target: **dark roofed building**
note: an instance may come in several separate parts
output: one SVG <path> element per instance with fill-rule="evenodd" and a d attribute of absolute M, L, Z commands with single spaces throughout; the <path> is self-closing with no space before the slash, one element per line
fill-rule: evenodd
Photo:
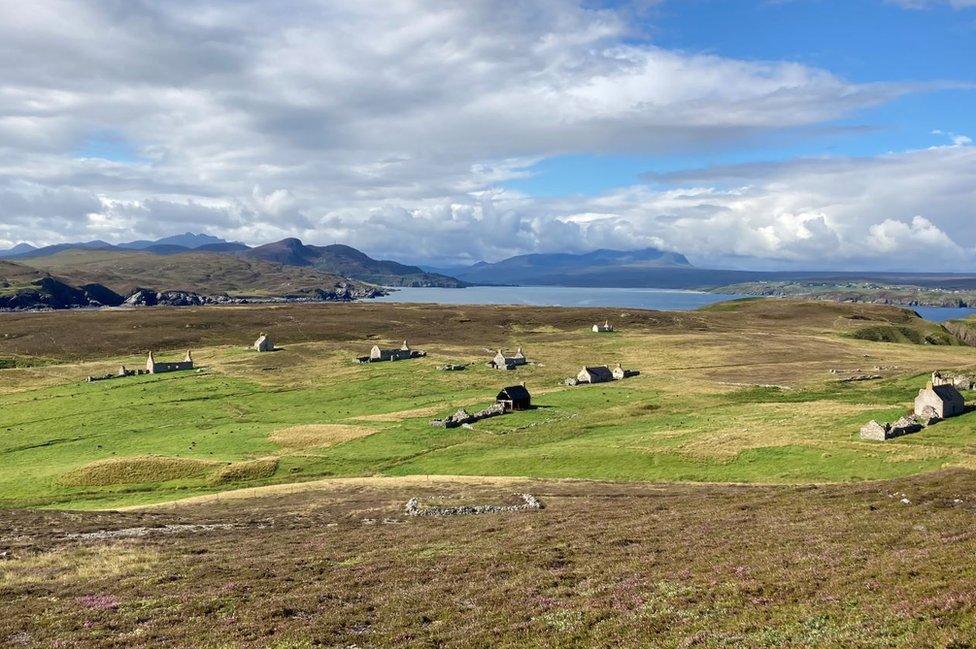
<path fill-rule="evenodd" d="M 580 383 L 596 383 L 609 382 L 615 380 L 611 371 L 607 366 L 597 366 L 593 367 L 585 367 L 577 374 L 577 381 Z"/>
<path fill-rule="evenodd" d="M 926 409 L 939 418 L 943 419 L 963 414 L 965 410 L 965 399 L 955 387 L 949 384 L 935 385 L 930 384 L 921 390 L 915 400 L 915 413 L 919 415 L 927 414 Z"/>
<path fill-rule="evenodd" d="M 499 392 L 496 398 L 496 402 L 504 405 L 506 412 L 525 410 L 531 408 L 531 396 L 524 384 L 504 388 Z"/>

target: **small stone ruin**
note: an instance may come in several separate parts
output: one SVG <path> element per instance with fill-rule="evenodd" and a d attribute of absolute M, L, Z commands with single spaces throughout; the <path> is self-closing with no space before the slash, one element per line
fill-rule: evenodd
<path fill-rule="evenodd" d="M 453 371 L 462 371 L 467 369 L 468 364 L 447 364 L 437 367 L 438 371 L 452 372 Z"/>
<path fill-rule="evenodd" d="M 973 389 L 973 378 L 965 375 L 951 375 L 943 373 L 939 371 L 935 371 L 932 375 L 932 386 L 946 385 L 950 385 L 959 390 L 964 390 L 968 391 Z"/>
<path fill-rule="evenodd" d="M 524 511 L 542 510 L 544 506 L 535 496 L 526 493 L 514 494 L 523 500 L 523 504 L 506 506 L 500 505 L 475 505 L 452 507 L 421 507 L 418 498 L 412 498 L 406 503 L 405 512 L 407 516 L 434 517 L 440 517 L 494 513 L 506 513 Z"/>
<path fill-rule="evenodd" d="M 255 351 L 262 352 L 269 352 L 274 351 L 276 347 L 274 342 L 268 335 L 262 332 L 253 344 L 252 347 Z"/>
<path fill-rule="evenodd" d="M 503 403 L 496 403 L 476 413 L 469 413 L 463 408 L 459 409 L 452 415 L 444 419 L 435 419 L 430 422 L 433 427 L 456 428 L 468 424 L 472 424 L 481 420 L 505 414 L 506 409 Z"/>
<path fill-rule="evenodd" d="M 925 419 L 915 415 L 904 417 L 893 423 L 880 423 L 875 420 L 870 421 L 859 430 L 861 439 L 877 441 L 882 441 L 921 431 L 925 427 L 936 422 L 939 418 Z"/>

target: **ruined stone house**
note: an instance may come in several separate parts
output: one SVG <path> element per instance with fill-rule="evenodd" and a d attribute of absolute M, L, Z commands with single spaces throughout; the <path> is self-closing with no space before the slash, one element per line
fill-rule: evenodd
<path fill-rule="evenodd" d="M 363 357 L 359 359 L 362 362 L 396 361 L 426 356 L 426 352 L 418 350 L 412 350 L 409 346 L 405 339 L 399 349 L 383 349 L 376 345 L 373 346 L 368 357 Z"/>
<path fill-rule="evenodd" d="M 614 381 L 614 376 L 608 366 L 589 366 L 581 369 L 576 378 L 578 383 L 600 383 Z"/>
<path fill-rule="evenodd" d="M 269 352 L 275 350 L 275 344 L 268 335 L 262 332 L 253 344 L 253 349 L 259 352 Z"/>
<path fill-rule="evenodd" d="M 524 383 L 519 385 L 506 387 L 501 390 L 496 397 L 496 403 L 502 405 L 505 412 L 509 412 L 527 410 L 531 408 L 531 396 Z"/>
<path fill-rule="evenodd" d="M 933 416 L 943 419 L 963 414 L 965 407 L 965 399 L 953 385 L 948 384 L 934 385 L 930 382 L 927 387 L 919 391 L 914 404 L 914 411 L 917 416 Z"/>
<path fill-rule="evenodd" d="M 514 355 L 507 355 L 500 348 L 489 363 L 492 368 L 503 370 L 512 370 L 520 366 L 527 364 L 527 360 L 520 346 Z"/>
<path fill-rule="evenodd" d="M 159 362 L 155 360 L 154 353 L 150 350 L 146 365 L 146 372 L 153 374 L 176 371 L 192 370 L 194 367 L 191 351 L 188 350 L 183 361 L 175 362 Z"/>
<path fill-rule="evenodd" d="M 932 372 L 932 383 L 934 386 L 945 385 L 951 385 L 960 390 L 973 390 L 973 381 L 971 377 L 963 375 L 952 375 L 944 374 L 939 371 Z"/>

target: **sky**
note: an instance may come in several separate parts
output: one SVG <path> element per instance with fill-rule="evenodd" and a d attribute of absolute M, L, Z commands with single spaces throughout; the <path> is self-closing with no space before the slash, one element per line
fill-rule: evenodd
<path fill-rule="evenodd" d="M 250 1 L 36 0 L 26 3 L 0 1 L 0 250 L 22 241 L 38 245 L 93 239 L 118 242 L 200 231 L 255 245 L 294 235 L 311 244 L 347 243 L 375 256 L 446 267 L 526 253 L 653 247 L 682 252 L 698 266 L 755 269 L 976 271 L 976 0 L 518 0 Z"/>

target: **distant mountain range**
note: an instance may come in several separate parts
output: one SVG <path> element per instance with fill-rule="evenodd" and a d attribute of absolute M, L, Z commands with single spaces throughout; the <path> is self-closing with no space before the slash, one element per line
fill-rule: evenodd
<path fill-rule="evenodd" d="M 700 285 L 705 277 L 713 277 L 714 273 L 695 269 L 682 254 L 649 248 L 633 251 L 601 250 L 580 254 L 561 253 L 519 255 L 495 263 L 480 262 L 471 266 L 452 268 L 422 268 L 388 260 L 377 260 L 354 248 L 339 244 L 324 246 L 307 245 L 294 237 L 252 248 L 240 242 L 229 242 L 214 236 L 189 232 L 156 240 L 140 240 L 118 244 L 111 244 L 100 240 L 35 247 L 25 243 L 0 251 L 0 258 L 15 261 L 44 260 L 54 255 L 72 250 L 129 252 L 136 251 L 165 256 L 178 255 L 190 252 L 232 255 L 284 265 L 312 268 L 323 272 L 378 285 L 400 287 L 461 287 L 471 284 L 507 285 L 622 286 L 690 287 Z M 725 282 L 744 281 L 752 277 L 733 273 Z"/>
<path fill-rule="evenodd" d="M 420 268 L 386 260 L 376 260 L 356 249 L 345 245 L 316 246 L 303 244 L 299 239 L 291 238 L 253 248 L 238 242 L 231 242 L 206 234 L 185 233 L 153 241 L 145 240 L 114 244 L 99 240 L 35 247 L 23 242 L 7 250 L 0 250 L 0 259 L 27 263 L 43 270 L 70 273 L 73 269 L 64 265 L 66 261 L 89 264 L 92 259 L 75 257 L 62 258 L 65 253 L 82 251 L 118 254 L 120 262 L 131 265 L 131 257 L 124 256 L 134 253 L 143 253 L 155 256 L 179 256 L 191 253 L 197 255 L 192 263 L 197 267 L 201 266 L 199 253 L 207 253 L 288 266 L 304 267 L 320 272 L 371 284 L 400 287 L 404 286 L 463 287 L 465 283 L 448 276 L 424 271 Z M 101 255 L 96 258 L 98 263 L 108 267 L 112 258 Z M 193 268 L 186 268 L 187 278 L 194 275 Z M 176 280 L 170 273 L 166 279 Z"/>
<path fill-rule="evenodd" d="M 632 251 L 602 249 L 582 254 L 560 253 L 519 255 L 494 263 L 480 262 L 470 266 L 429 270 L 445 273 L 467 282 L 476 284 L 515 285 L 597 286 L 606 287 L 629 286 L 656 286 L 663 278 L 677 270 L 684 271 L 695 270 L 683 254 L 651 248 Z"/>
<path fill-rule="evenodd" d="M 237 242 L 229 242 L 217 237 L 205 234 L 184 233 L 153 241 L 141 240 L 117 244 L 113 244 L 100 240 L 57 244 L 41 247 L 36 247 L 26 243 L 20 243 L 9 249 L 0 251 L 0 259 L 26 259 L 49 256 L 67 250 L 139 250 L 162 255 L 177 254 L 193 250 L 198 251 L 227 253 L 244 251 L 250 248 L 244 244 Z"/>

